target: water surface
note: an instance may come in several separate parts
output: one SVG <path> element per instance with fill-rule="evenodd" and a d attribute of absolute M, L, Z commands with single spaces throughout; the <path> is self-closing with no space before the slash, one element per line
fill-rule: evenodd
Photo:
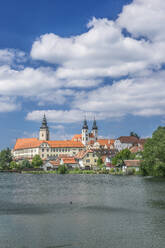
<path fill-rule="evenodd" d="M 0 248 L 56 248 L 60 247 L 89 248 L 152 248 L 165 248 L 165 179 L 160 179 L 146 178 L 131 176 L 91 175 L 59 175 L 51 174 L 47 175 L 13 174 L 6 174 L 0 173 Z"/>

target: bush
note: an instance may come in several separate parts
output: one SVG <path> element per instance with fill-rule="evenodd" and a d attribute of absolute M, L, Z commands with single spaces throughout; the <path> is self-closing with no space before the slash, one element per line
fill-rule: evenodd
<path fill-rule="evenodd" d="M 58 169 L 58 173 L 61 174 L 66 174 L 68 171 L 65 165 L 60 165 Z"/>

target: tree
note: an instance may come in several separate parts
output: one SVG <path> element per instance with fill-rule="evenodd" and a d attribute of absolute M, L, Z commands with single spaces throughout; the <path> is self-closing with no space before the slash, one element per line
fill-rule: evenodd
<path fill-rule="evenodd" d="M 0 153 L 0 167 L 3 169 L 9 169 L 10 163 L 12 160 L 11 150 L 9 148 L 2 150 Z"/>
<path fill-rule="evenodd" d="M 135 155 L 133 154 L 131 154 L 130 150 L 126 148 L 127 149 L 124 149 L 118 153 L 116 155 L 112 160 L 112 164 L 115 165 L 120 164 L 120 165 L 124 164 L 124 160 L 133 159 L 134 159 Z"/>
<path fill-rule="evenodd" d="M 136 137 L 136 138 L 140 139 L 140 136 L 136 133 L 132 131 L 130 132 L 130 136 Z"/>
<path fill-rule="evenodd" d="M 101 169 L 103 166 L 103 161 L 101 157 L 98 157 L 97 164 L 97 166 Z"/>
<path fill-rule="evenodd" d="M 158 129 L 152 134 L 152 138 L 149 138 L 145 144 L 144 146 L 143 157 L 143 161 L 141 165 L 141 171 L 143 175 L 161 176 L 165 176 L 165 127 L 158 127 Z"/>
<path fill-rule="evenodd" d="M 35 155 L 32 160 L 32 166 L 35 167 L 39 167 L 43 165 L 43 162 L 39 155 Z"/>
<path fill-rule="evenodd" d="M 16 169 L 17 167 L 17 163 L 15 161 L 11 161 L 10 163 L 10 167 L 11 171 L 12 169 Z"/>
<path fill-rule="evenodd" d="M 66 174 L 67 172 L 67 167 L 63 164 L 59 166 L 58 171 L 59 174 Z"/>
<path fill-rule="evenodd" d="M 28 160 L 23 160 L 20 165 L 21 170 L 22 169 L 27 168 L 32 168 L 32 166 Z"/>

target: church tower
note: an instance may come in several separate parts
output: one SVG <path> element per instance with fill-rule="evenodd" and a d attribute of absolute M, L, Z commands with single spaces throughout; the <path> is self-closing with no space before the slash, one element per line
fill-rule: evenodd
<path fill-rule="evenodd" d="M 88 127 L 86 119 L 84 119 L 84 121 L 82 129 L 82 143 L 86 146 L 89 141 L 89 138 Z"/>
<path fill-rule="evenodd" d="M 49 139 L 49 129 L 47 123 L 47 122 L 46 118 L 45 113 L 42 121 L 42 126 L 40 128 L 39 136 L 39 140 L 43 140 L 48 141 Z"/>
<path fill-rule="evenodd" d="M 95 141 L 98 139 L 98 126 L 97 128 L 95 117 L 94 119 L 92 129 L 92 134 L 94 135 Z"/>

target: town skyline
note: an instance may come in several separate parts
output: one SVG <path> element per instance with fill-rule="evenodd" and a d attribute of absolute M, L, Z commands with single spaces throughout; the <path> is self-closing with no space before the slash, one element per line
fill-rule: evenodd
<path fill-rule="evenodd" d="M 35 1 L 35 3 L 31 0 L 26 3 L 19 0 L 13 2 L 6 0 L 0 11 L 0 32 L 1 36 L 0 45 L 0 128 L 1 139 L 0 148 L 13 147 L 17 138 L 36 137 L 43 114 L 45 113 L 49 124 L 52 139 L 57 140 L 71 139 L 74 134 L 80 133 L 83 120 L 85 115 L 91 127 L 95 116 L 99 129 L 99 136 L 106 138 L 117 138 L 123 135 L 129 135 L 132 130 L 144 138 L 149 137 L 158 126 L 163 126 L 165 122 L 164 97 L 165 92 L 164 75 L 165 56 L 164 51 L 165 38 L 164 31 L 164 15 L 165 5 L 162 0 L 148 0 L 144 1 L 138 0 L 116 0 L 100 2 L 95 0 L 82 2 L 73 0 L 69 1 Z"/>

